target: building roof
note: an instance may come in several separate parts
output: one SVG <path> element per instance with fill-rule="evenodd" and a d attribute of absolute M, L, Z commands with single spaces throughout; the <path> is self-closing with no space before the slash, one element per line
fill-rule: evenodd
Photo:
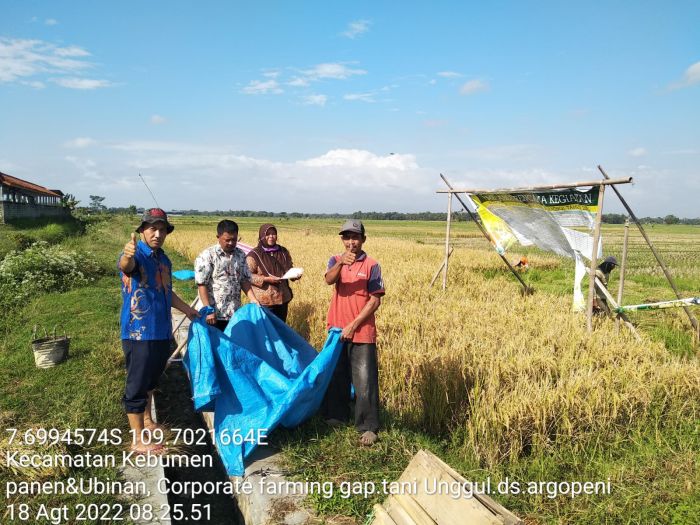
<path fill-rule="evenodd" d="M 0 184 L 12 188 L 21 189 L 48 196 L 56 197 L 60 197 L 60 195 L 44 187 L 31 182 L 8 175 L 0 172 Z"/>

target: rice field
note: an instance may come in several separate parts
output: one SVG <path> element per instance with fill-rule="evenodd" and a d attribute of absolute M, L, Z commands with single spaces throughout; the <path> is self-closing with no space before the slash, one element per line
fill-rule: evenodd
<path fill-rule="evenodd" d="M 677 355 L 665 348 L 662 337 L 653 337 L 642 328 L 643 343 L 638 342 L 625 330 L 618 331 L 611 320 L 597 320 L 595 333 L 587 335 L 584 316 L 571 312 L 571 279 L 573 268 L 569 261 L 530 249 L 531 282 L 539 291 L 533 296 L 521 297 L 518 283 L 504 271 L 502 263 L 472 225 L 458 223 L 452 227 L 456 250 L 450 261 L 448 290 L 427 286 L 443 259 L 444 223 L 368 221 L 365 250 L 381 263 L 388 291 L 377 314 L 382 404 L 391 416 L 432 435 L 447 436 L 489 468 L 515 461 L 525 455 L 545 453 L 563 444 L 576 450 L 595 440 L 615 439 L 632 427 L 653 424 L 671 425 L 700 416 L 700 366 L 694 351 Z M 288 323 L 319 349 L 325 339 L 325 317 L 332 290 L 322 279 L 329 256 L 343 250 L 336 230 L 341 221 L 299 219 L 277 222 L 280 243 L 290 249 L 295 265 L 305 268 L 304 277 L 295 284 Z M 697 228 L 655 228 L 652 234 L 685 291 L 697 296 L 700 280 Z M 628 286 L 630 299 L 672 299 L 670 289 L 661 297 L 662 277 L 636 239 L 630 243 Z M 166 242 L 192 260 L 202 248 L 214 243 L 216 218 L 199 219 L 175 218 L 176 229 Z M 606 228 L 606 255 L 621 255 L 622 227 Z M 267 219 L 241 219 L 241 241 L 255 245 L 258 226 Z M 675 323 L 693 345 L 687 320 L 681 317 L 682 310 L 664 311 L 662 322 Z"/>

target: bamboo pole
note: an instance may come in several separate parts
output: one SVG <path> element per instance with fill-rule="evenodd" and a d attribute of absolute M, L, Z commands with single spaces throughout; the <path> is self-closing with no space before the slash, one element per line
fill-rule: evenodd
<path fill-rule="evenodd" d="M 627 253 L 628 247 L 629 225 L 629 217 L 625 221 L 624 231 L 623 246 L 621 260 L 619 283 L 618 287 L 617 302 L 618 306 L 622 304 L 623 293 L 625 277 Z M 620 319 L 619 316 L 616 319 L 616 328 L 619 330 Z"/>
<path fill-rule="evenodd" d="M 626 177 L 628 178 L 611 179 L 603 181 L 598 180 L 594 181 L 579 182 L 564 184 L 560 184 L 541 186 L 535 186 L 520 188 L 488 189 L 454 189 L 450 186 L 450 190 L 438 190 L 437 193 L 507 193 L 530 192 L 542 190 L 564 189 L 580 187 L 593 186 L 609 185 L 630 183 L 633 177 Z"/>
<path fill-rule="evenodd" d="M 681 296 L 669 271 L 646 234 L 645 230 L 625 200 L 614 185 L 612 187 L 616 194 L 627 211 L 630 217 L 635 223 L 646 242 L 663 271 L 677 298 L 681 300 Z M 696 336 L 700 338 L 700 326 L 697 320 L 688 307 L 683 307 L 692 325 L 696 332 Z M 597 166 L 599 170 L 608 183 L 616 179 L 611 179 L 600 165 Z"/>
<path fill-rule="evenodd" d="M 587 311 L 587 328 L 589 333 L 592 332 L 592 325 L 593 303 L 595 292 L 595 278 L 597 262 L 597 255 L 600 237 L 600 234 L 602 215 L 605 185 L 601 185 L 600 188 L 593 240 L 593 244 L 591 256 L 591 263 L 589 271 L 589 293 Z"/>
<path fill-rule="evenodd" d="M 186 316 L 183 316 L 183 317 L 179 322 L 172 332 L 172 335 L 175 336 L 175 335 L 186 318 Z M 199 301 L 199 296 L 197 296 L 190 304 L 190 308 L 194 308 L 195 304 Z"/>
<path fill-rule="evenodd" d="M 651 310 L 664 309 L 685 306 L 700 306 L 700 297 L 691 297 L 689 298 L 681 299 L 636 305 L 620 306 L 617 307 L 616 311 L 620 313 L 634 311 Z"/>
<path fill-rule="evenodd" d="M 453 193 L 464 209 L 480 230 L 489 243 L 495 246 L 490 236 L 479 219 L 468 207 L 455 190 Z M 528 295 L 533 293 L 534 289 L 526 284 L 522 278 L 504 255 L 496 251 L 504 263 L 520 283 L 523 288 L 523 294 Z M 453 188 L 444 175 L 440 174 L 441 177 L 451 191 Z"/>
<path fill-rule="evenodd" d="M 442 287 L 445 291 L 447 283 L 447 278 L 449 259 L 449 252 L 450 230 L 451 226 L 452 206 L 452 194 L 448 195 L 447 218 L 446 235 L 445 246 L 445 250 L 444 269 Z"/>
<path fill-rule="evenodd" d="M 173 352 L 167 362 L 173 362 L 181 352 L 187 342 L 187 338 L 185 338 L 178 346 L 176 350 Z M 180 327 L 183 323 L 187 316 L 183 315 L 183 316 L 180 320 L 175 328 L 172 333 L 174 337 Z M 197 304 L 199 300 L 199 295 L 190 303 L 190 307 L 194 308 L 196 304 Z"/>
<path fill-rule="evenodd" d="M 445 263 L 443 261 L 431 280 L 429 287 L 432 287 L 443 269 Z M 449 258 L 453 252 L 454 248 L 453 246 L 450 246 L 448 257 Z"/>
<path fill-rule="evenodd" d="M 173 352 L 168 360 L 168 363 L 174 362 L 182 359 L 182 351 L 185 346 L 187 343 L 187 339 L 185 339 L 178 345 L 177 349 Z"/>

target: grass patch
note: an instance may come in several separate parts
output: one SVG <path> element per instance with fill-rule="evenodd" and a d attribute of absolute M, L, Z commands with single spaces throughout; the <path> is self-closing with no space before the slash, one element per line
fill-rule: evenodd
<path fill-rule="evenodd" d="M 42 241 L 52 244 L 57 244 L 71 237 L 80 235 L 85 232 L 86 224 L 70 216 L 62 220 L 47 218 L 16 220 L 0 226 L 0 260 L 12 250 L 25 249 L 35 242 Z"/>
<path fill-rule="evenodd" d="M 662 523 L 683 524 L 700 522 L 700 499 L 697 488 L 700 484 L 700 438 L 697 422 L 688 421 L 671 428 L 660 425 L 632 428 L 626 436 L 610 441 L 591 438 L 585 447 L 571 448 L 564 443 L 547 454 L 538 454 L 487 470 L 477 459 L 453 442 L 431 438 L 401 425 L 385 414 L 385 427 L 376 446 L 369 449 L 358 446 L 355 428 L 331 429 L 317 418 L 296 429 L 275 431 L 272 442 L 283 449 L 286 468 L 292 479 L 334 483 L 333 497 L 329 498 L 322 493 L 311 494 L 307 501 L 322 515 L 344 514 L 363 522 L 374 504 L 385 500 L 381 482 L 397 480 L 417 450 L 424 448 L 439 456 L 471 481 L 490 486 L 492 497 L 529 523 L 556 524 L 628 523 L 633 524 Z M 610 493 L 571 496 L 556 493 L 557 488 L 552 482 L 609 482 Z M 365 497 L 361 495 L 344 495 L 340 489 L 343 482 L 372 482 L 379 493 Z M 517 483 L 521 494 L 499 494 L 499 484 L 508 482 L 511 488 Z"/>

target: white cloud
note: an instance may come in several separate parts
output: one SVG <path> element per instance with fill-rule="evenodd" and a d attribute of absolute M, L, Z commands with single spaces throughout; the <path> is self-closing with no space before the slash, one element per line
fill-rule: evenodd
<path fill-rule="evenodd" d="M 93 160 L 89 159 L 85 159 L 72 156 L 66 156 L 65 159 L 81 169 L 89 169 L 93 168 L 97 165 Z"/>
<path fill-rule="evenodd" d="M 374 98 L 374 93 L 352 93 L 351 94 L 347 94 L 342 97 L 346 100 L 353 101 L 360 101 L 368 103 L 373 103 L 377 101 Z"/>
<path fill-rule="evenodd" d="M 546 169 L 537 168 L 529 169 L 479 169 L 469 170 L 461 174 L 455 175 L 447 174 L 447 178 L 455 189 L 488 190 L 507 189 L 543 186 L 564 182 L 562 174 L 557 172 L 552 172 Z M 571 180 L 576 180 L 576 176 Z"/>
<path fill-rule="evenodd" d="M 458 78 L 463 76 L 463 75 L 457 72 L 451 71 L 444 71 L 436 73 L 438 76 L 446 78 Z"/>
<path fill-rule="evenodd" d="M 160 115 L 156 114 L 155 114 L 150 117 L 150 122 L 155 125 L 163 124 L 167 122 L 166 118 Z"/>
<path fill-rule="evenodd" d="M 343 63 L 322 63 L 305 70 L 295 69 L 295 75 L 290 79 L 281 78 L 283 74 L 276 70 L 261 73 L 267 80 L 253 80 L 241 90 L 242 93 L 251 95 L 272 94 L 280 94 L 284 93 L 283 85 L 299 88 L 309 87 L 312 83 L 327 80 L 345 80 L 355 76 L 367 74 L 365 70 L 351 67 Z M 303 98 L 307 103 L 321 105 L 321 98 L 306 94 Z"/>
<path fill-rule="evenodd" d="M 341 63 L 323 63 L 315 66 L 312 69 L 304 71 L 305 74 L 308 79 L 316 80 L 321 79 L 346 79 L 352 76 L 361 75 L 365 75 L 367 72 L 361 69 L 353 69 Z"/>
<path fill-rule="evenodd" d="M 42 89 L 46 87 L 44 83 L 40 81 L 21 81 L 20 83 L 36 89 Z"/>
<path fill-rule="evenodd" d="M 322 94 L 314 94 L 303 97 L 304 105 L 310 105 L 325 106 L 327 100 L 327 96 Z"/>
<path fill-rule="evenodd" d="M 668 89 L 679 89 L 691 86 L 700 83 L 700 61 L 698 61 L 688 67 L 684 73 L 683 79 L 679 82 L 670 85 Z"/>
<path fill-rule="evenodd" d="M 36 88 L 46 80 L 46 75 L 50 75 L 54 78 L 47 79 L 65 87 L 81 89 L 94 89 L 100 87 L 106 87 L 113 84 L 104 80 L 78 79 L 73 76 L 87 69 L 92 68 L 93 64 L 84 59 L 90 56 L 89 52 L 77 46 L 70 46 L 60 47 L 48 42 L 32 39 L 13 39 L 0 37 L 0 83 L 19 82 Z"/>
<path fill-rule="evenodd" d="M 367 32 L 372 21 L 366 20 L 358 20 L 349 23 L 347 28 L 341 35 L 351 39 L 353 39 L 362 34 Z"/>
<path fill-rule="evenodd" d="M 646 149 L 642 147 L 639 147 L 632 149 L 627 152 L 629 156 L 636 157 L 642 157 L 646 155 L 647 153 Z"/>
<path fill-rule="evenodd" d="M 432 79 L 427 82 L 431 85 L 433 85 L 437 84 L 437 80 L 433 79 Z"/>
<path fill-rule="evenodd" d="M 321 156 L 297 162 L 300 165 L 310 167 L 330 167 L 357 168 L 369 168 L 392 169 L 402 171 L 417 169 L 418 165 L 414 155 L 408 154 L 392 154 L 382 157 L 365 150 L 351 149 L 334 149 Z"/>
<path fill-rule="evenodd" d="M 488 83 L 479 79 L 474 79 L 467 82 L 461 86 L 460 90 L 460 94 L 465 95 L 469 95 L 480 92 L 487 91 L 489 87 Z"/>
<path fill-rule="evenodd" d="M 182 143 L 133 141 L 112 144 L 111 148 L 118 149 L 121 165 L 113 167 L 110 172 L 86 159 L 76 157 L 66 158 L 82 172 L 80 187 L 85 192 L 95 193 L 99 188 L 109 186 L 110 203 L 114 205 L 128 204 L 145 205 L 148 195 L 137 196 L 115 183 L 126 173 L 135 174 L 127 179 L 137 181 L 136 173 L 148 174 L 148 183 L 163 206 L 170 208 L 228 209 L 235 207 L 227 193 L 214 190 L 234 183 L 239 194 L 253 194 L 261 184 L 277 189 L 266 197 L 266 209 L 294 211 L 352 212 L 358 209 L 418 211 L 429 206 L 423 199 L 433 200 L 437 173 L 419 166 L 415 156 L 410 154 L 380 155 L 362 149 L 334 149 L 315 157 L 284 162 L 252 157 L 233 151 L 232 147 Z M 134 202 L 135 197 L 143 201 Z"/>
<path fill-rule="evenodd" d="M 305 87 L 309 85 L 310 83 L 308 79 L 301 77 L 296 77 L 287 83 L 289 86 L 300 87 Z"/>
<path fill-rule="evenodd" d="M 48 26 L 53 26 L 58 24 L 58 21 L 55 19 L 51 18 L 44 20 L 44 24 Z"/>
<path fill-rule="evenodd" d="M 71 148 L 75 148 L 79 149 L 86 148 L 90 146 L 95 145 L 97 141 L 89 137 L 78 137 L 64 143 L 64 147 Z"/>
<path fill-rule="evenodd" d="M 251 95 L 274 94 L 281 94 L 284 92 L 277 81 L 273 79 L 265 81 L 253 80 L 242 91 L 243 93 Z"/>
<path fill-rule="evenodd" d="M 111 145 L 113 149 L 126 152 L 131 156 L 127 161 L 127 165 L 134 168 L 146 170 L 170 169 L 175 170 L 204 170 L 221 172 L 222 171 L 252 168 L 264 168 L 268 169 L 276 165 L 274 162 L 233 153 L 227 147 L 207 146 L 195 144 L 172 142 L 144 141 L 133 141 Z"/>
<path fill-rule="evenodd" d="M 97 163 L 90 159 L 71 156 L 66 156 L 65 160 L 72 164 L 80 172 L 80 176 L 94 181 L 102 178 L 97 168 Z"/>
<path fill-rule="evenodd" d="M 57 78 L 52 78 L 48 79 L 61 86 L 72 89 L 89 90 L 112 86 L 113 85 L 110 81 L 97 79 L 92 79 L 76 77 L 61 77 Z"/>
<path fill-rule="evenodd" d="M 77 46 L 68 46 L 70 47 L 56 48 L 55 51 L 55 55 L 63 57 L 84 57 L 91 56 L 91 54 L 85 50 Z"/>

